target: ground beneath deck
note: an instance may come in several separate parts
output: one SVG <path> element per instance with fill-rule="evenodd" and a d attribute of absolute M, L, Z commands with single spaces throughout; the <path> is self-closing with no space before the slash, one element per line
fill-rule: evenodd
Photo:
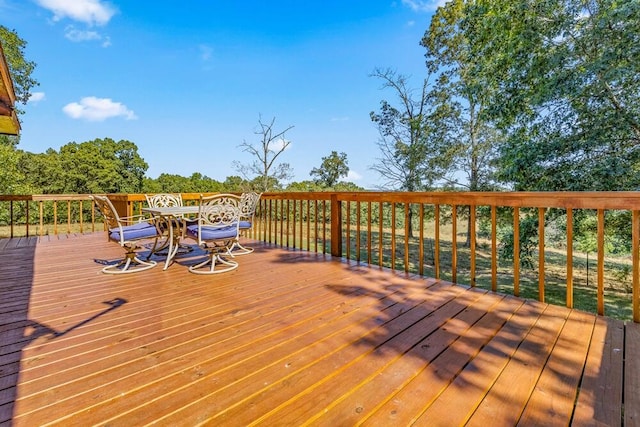
<path fill-rule="evenodd" d="M 257 243 L 255 253 L 237 258 L 241 266 L 233 272 L 212 276 L 191 275 L 185 267 L 198 257 L 198 251 L 181 257 L 164 272 L 161 265 L 142 273 L 114 276 L 100 273 L 103 263 L 119 258 L 123 251 L 100 233 L 69 238 L 29 239 L 0 242 L 0 424 L 31 426 L 52 424 L 130 426 L 152 423 L 159 425 L 324 425 L 478 425 L 485 426 L 538 425 L 634 425 L 638 423 L 640 333 L 637 326 L 580 312 L 399 273 L 315 254 Z"/>

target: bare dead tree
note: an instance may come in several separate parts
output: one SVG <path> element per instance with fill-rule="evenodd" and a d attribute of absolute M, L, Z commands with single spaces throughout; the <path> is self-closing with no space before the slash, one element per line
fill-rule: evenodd
<path fill-rule="evenodd" d="M 253 132 L 260 137 L 260 143 L 254 144 L 245 141 L 239 145 L 244 151 L 250 153 L 254 158 L 253 162 L 246 164 L 242 164 L 236 160 L 233 163 L 234 168 L 246 179 L 253 182 L 256 190 L 263 192 L 268 191 L 280 185 L 280 181 L 292 179 L 293 175 L 293 170 L 289 163 L 275 163 L 278 158 L 289 146 L 292 141 L 285 139 L 285 133 L 295 126 L 290 126 L 281 131 L 274 130 L 275 117 L 268 123 L 263 122 L 260 115 L 257 129 Z"/>

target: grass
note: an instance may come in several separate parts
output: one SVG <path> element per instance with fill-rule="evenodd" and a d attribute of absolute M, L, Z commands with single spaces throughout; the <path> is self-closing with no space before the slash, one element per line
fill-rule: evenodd
<path fill-rule="evenodd" d="M 56 225 L 52 224 L 44 224 L 42 228 L 38 225 L 30 224 L 28 235 L 31 236 L 38 236 L 62 234 L 76 234 L 89 233 L 95 231 L 99 231 L 103 230 L 103 226 L 102 222 L 95 222 L 93 225 L 89 222 L 81 225 L 76 223 L 61 223 Z M 13 237 L 22 237 L 27 236 L 27 227 L 23 224 L 13 226 Z M 12 234 L 11 227 L 9 226 L 0 226 L 0 238 L 10 238 Z"/>

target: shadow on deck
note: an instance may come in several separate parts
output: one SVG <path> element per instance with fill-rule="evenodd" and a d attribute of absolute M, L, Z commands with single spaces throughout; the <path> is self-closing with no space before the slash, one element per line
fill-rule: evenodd
<path fill-rule="evenodd" d="M 30 426 L 57 422 L 66 425 L 138 425 L 155 422 L 161 425 L 192 425 L 204 422 L 216 425 L 404 425 L 415 423 L 422 425 L 634 425 L 638 422 L 640 333 L 638 326 L 580 312 L 331 258 L 326 256 L 252 242 L 256 252 L 238 258 L 240 269 L 214 277 L 190 274 L 185 267 L 199 256 L 198 251 L 181 258 L 164 272 L 160 265 L 146 272 L 117 276 L 101 274 L 98 259 L 117 259 L 123 252 L 100 233 L 38 242 L 2 242 L 0 250 L 0 423 Z"/>

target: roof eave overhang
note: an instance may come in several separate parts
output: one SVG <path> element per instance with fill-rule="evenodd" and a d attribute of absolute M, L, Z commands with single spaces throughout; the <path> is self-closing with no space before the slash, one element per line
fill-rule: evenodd
<path fill-rule="evenodd" d="M 13 135 L 18 135 L 20 130 L 20 125 L 15 108 L 16 97 L 14 88 L 7 62 L 2 49 L 2 45 L 0 43 L 0 134 Z"/>

